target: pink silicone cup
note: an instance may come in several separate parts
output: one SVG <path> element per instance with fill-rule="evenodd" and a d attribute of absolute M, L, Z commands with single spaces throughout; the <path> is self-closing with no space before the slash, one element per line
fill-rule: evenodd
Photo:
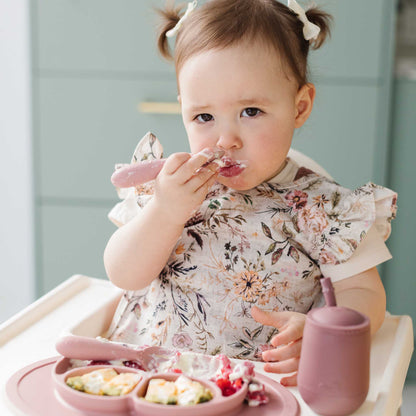
<path fill-rule="evenodd" d="M 139 385 L 147 375 L 144 372 L 130 368 L 107 365 L 103 366 L 99 365 L 95 366 L 81 367 L 66 371 L 69 364 L 69 360 L 65 358 L 58 361 L 55 366 L 52 374 L 55 390 L 64 402 L 81 411 L 90 414 L 107 414 L 111 415 L 118 414 L 124 414 L 128 415 L 131 408 L 132 398 Z M 73 389 L 66 384 L 66 380 L 70 377 L 76 376 L 80 376 L 85 374 L 103 368 L 112 368 L 119 373 L 138 373 L 142 377 L 137 386 L 132 391 L 125 395 L 119 396 L 103 396 L 90 394 Z"/>
<path fill-rule="evenodd" d="M 298 386 L 299 392 L 305 402 L 318 414 L 328 416 L 344 416 L 352 413 L 361 406 L 367 396 L 369 385 L 371 336 L 370 331 L 370 321 L 367 316 L 355 310 L 346 307 L 336 306 L 336 298 L 331 279 L 327 277 L 320 280 L 327 307 L 311 309 L 307 315 L 304 330 L 298 373 Z"/>
<path fill-rule="evenodd" d="M 233 396 L 223 397 L 221 391 L 215 383 L 197 378 L 186 376 L 189 378 L 200 383 L 212 392 L 213 397 L 210 401 L 194 405 L 184 406 L 158 404 L 149 402 L 143 399 L 146 393 L 148 383 L 151 379 L 158 378 L 162 378 L 170 381 L 174 381 L 182 374 L 174 373 L 156 373 L 141 382 L 138 387 L 134 399 L 134 409 L 139 415 L 154 416 L 217 416 L 233 414 L 241 407 L 245 398 L 248 388 L 246 384 L 237 392 Z"/>

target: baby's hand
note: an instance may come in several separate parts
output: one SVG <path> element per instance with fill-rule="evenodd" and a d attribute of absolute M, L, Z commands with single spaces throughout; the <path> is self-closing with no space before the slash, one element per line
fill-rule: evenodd
<path fill-rule="evenodd" d="M 215 183 L 219 167 L 215 162 L 206 164 L 214 153 L 210 149 L 205 149 L 204 151 L 191 155 L 187 153 L 176 153 L 171 155 L 166 161 L 155 182 L 155 201 L 166 213 L 173 222 L 180 223 L 185 223 L 196 209 L 200 206 L 207 194 L 210 187 Z"/>
<path fill-rule="evenodd" d="M 265 311 L 254 306 L 251 310 L 252 317 L 258 322 L 264 325 L 272 326 L 278 329 L 280 332 L 271 339 L 271 344 L 276 348 L 265 351 L 262 354 L 263 360 L 268 362 L 263 366 L 265 371 L 276 373 L 287 373 L 296 372 L 295 374 L 281 379 L 281 384 L 287 386 L 293 386 L 297 385 L 297 373 L 301 349 L 302 339 L 306 317 L 303 313 L 285 311 L 281 312 Z"/>

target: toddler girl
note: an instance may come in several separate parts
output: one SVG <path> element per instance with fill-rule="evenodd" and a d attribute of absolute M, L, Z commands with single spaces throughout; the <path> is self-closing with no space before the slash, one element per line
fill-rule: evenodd
<path fill-rule="evenodd" d="M 123 201 L 113 208 L 109 216 L 120 227 L 108 242 L 103 259 L 111 282 L 126 290 L 107 336 L 114 341 L 175 347 L 211 354 L 223 353 L 231 357 L 266 361 L 265 370 L 280 373 L 295 373 L 282 379 L 282 384 L 295 385 L 305 314 L 321 299 L 320 277 L 331 276 L 339 304 L 357 309 L 370 317 L 373 333 L 381 326 L 385 311 L 385 293 L 375 266 L 391 257 L 384 243 L 390 232 L 390 220 L 394 217 L 396 196 L 392 191 L 370 183 L 352 191 L 296 163 L 288 157 L 294 131 L 305 123 L 313 107 L 315 88 L 307 79 L 307 60 L 309 48 L 319 48 L 328 34 L 329 15 L 314 7 L 306 12 L 293 0 L 287 6 L 275 0 L 211 0 L 199 7 L 192 1 L 184 15 L 170 7 L 163 12 L 164 22 L 159 39 L 159 48 L 164 56 L 171 57 L 167 36 L 176 36 L 174 57 L 182 115 L 192 153 L 175 153 L 168 158 L 157 179 L 144 185 L 122 191 Z M 147 135 L 135 150 L 134 161 L 162 158 L 161 144 L 151 135 Z M 207 163 L 215 148 L 225 152 L 221 160 Z"/>

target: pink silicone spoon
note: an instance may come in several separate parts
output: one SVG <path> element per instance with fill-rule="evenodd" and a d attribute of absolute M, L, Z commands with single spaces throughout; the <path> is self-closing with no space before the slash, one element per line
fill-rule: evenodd
<path fill-rule="evenodd" d="M 151 160 L 134 163 L 118 169 L 112 174 L 111 181 L 113 185 L 119 188 L 125 188 L 140 185 L 156 178 L 162 169 L 166 159 L 157 159 L 155 160 Z M 205 166 L 215 160 L 221 158 L 225 152 L 219 149 L 214 149 L 207 162 L 202 166 Z M 201 154 L 208 155 L 207 150 L 202 150 Z"/>
<path fill-rule="evenodd" d="M 149 366 L 149 360 L 152 360 L 152 354 L 156 354 L 162 357 L 172 356 L 175 352 L 171 350 L 161 347 L 153 346 L 132 348 L 126 345 L 109 341 L 102 341 L 98 339 L 74 335 L 66 335 L 59 339 L 55 346 L 58 353 L 68 358 L 82 360 L 101 360 L 105 361 L 118 360 L 137 360 L 142 362 L 145 366 Z"/>
<path fill-rule="evenodd" d="M 139 359 L 142 353 L 142 350 L 136 350 L 120 344 L 111 342 L 101 341 L 97 339 L 73 335 L 67 335 L 58 340 L 55 346 L 58 353 L 68 358 L 83 360 L 114 360 L 118 359 L 135 360 Z"/>
<path fill-rule="evenodd" d="M 136 361 L 147 371 L 157 371 L 165 362 L 172 366 L 172 362 L 177 356 L 177 352 L 174 350 L 156 346 L 145 346 L 133 348 L 126 345 L 109 341 L 102 341 L 98 339 L 80 336 L 71 335 L 67 335 L 58 340 L 56 344 L 56 350 L 62 355 L 67 358 L 80 360 L 95 361 Z"/>
<path fill-rule="evenodd" d="M 160 172 L 164 165 L 166 159 L 158 159 L 156 160 L 152 160 L 140 162 L 125 166 L 121 168 L 115 170 L 111 177 L 111 181 L 113 185 L 119 188 L 125 188 L 139 185 L 150 181 L 156 178 Z"/>

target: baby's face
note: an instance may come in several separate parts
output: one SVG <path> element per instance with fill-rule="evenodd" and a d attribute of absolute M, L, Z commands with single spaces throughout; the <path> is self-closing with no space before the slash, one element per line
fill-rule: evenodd
<path fill-rule="evenodd" d="M 292 139 L 297 117 L 297 98 L 298 88 L 294 80 L 289 80 L 281 67 L 279 57 L 266 48 L 255 45 L 236 45 L 220 50 L 211 50 L 189 58 L 181 68 L 178 78 L 183 120 L 193 154 L 207 147 L 218 147 L 225 150 L 227 156 L 232 160 L 244 161 L 246 168 L 239 175 L 229 177 L 219 176 L 219 182 L 236 190 L 247 190 L 275 176 L 283 167 Z"/>

